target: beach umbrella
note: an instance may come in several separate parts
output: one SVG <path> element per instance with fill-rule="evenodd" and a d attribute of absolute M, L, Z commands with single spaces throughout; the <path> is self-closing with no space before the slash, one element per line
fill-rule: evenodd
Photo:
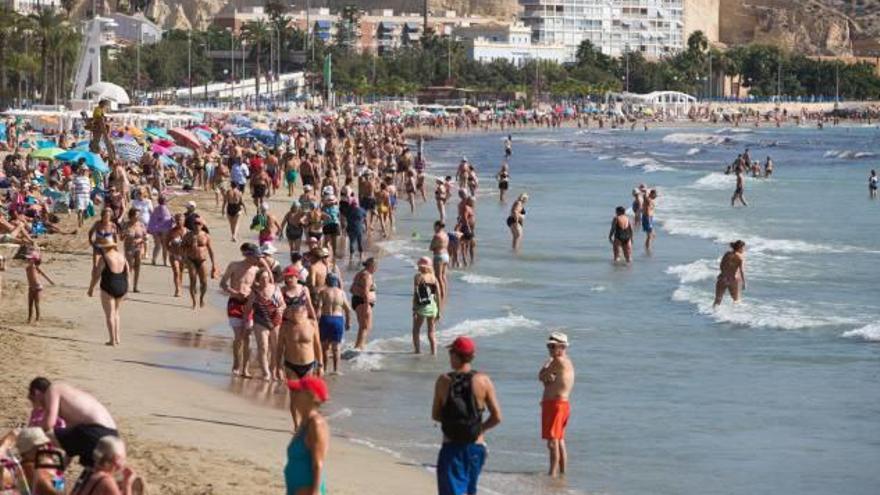
<path fill-rule="evenodd" d="M 53 148 L 57 147 L 57 145 L 54 141 L 50 140 L 41 140 L 37 141 L 37 149 Z"/>
<path fill-rule="evenodd" d="M 150 135 L 162 139 L 169 140 L 173 139 L 166 130 L 161 128 L 155 127 L 148 127 L 143 131 Z"/>
<path fill-rule="evenodd" d="M 161 155 L 167 155 L 171 154 L 171 147 L 169 147 L 163 146 L 158 143 L 153 143 L 151 146 L 151 152 L 155 153 L 159 153 Z"/>
<path fill-rule="evenodd" d="M 201 143 L 197 137 L 191 132 L 183 128 L 174 128 L 167 132 L 169 133 L 179 145 L 195 149 L 201 148 Z"/>
<path fill-rule="evenodd" d="M 133 162 L 139 162 L 145 152 L 143 147 L 134 142 L 124 140 L 120 140 L 115 142 L 116 153 L 118 157 L 126 161 Z"/>
<path fill-rule="evenodd" d="M 30 154 L 31 158 L 42 159 L 53 159 L 57 156 L 65 152 L 66 150 L 56 147 L 45 147 L 47 148 L 42 148 Z"/>
<path fill-rule="evenodd" d="M 69 150 L 55 156 L 55 159 L 63 161 L 77 163 L 81 157 L 83 158 L 87 166 L 94 171 L 102 173 L 108 173 L 110 169 L 100 156 L 92 152 L 76 150 Z"/>
<path fill-rule="evenodd" d="M 190 156 L 194 155 L 194 151 L 190 148 L 179 146 L 174 146 L 169 150 L 172 155 L 183 155 Z"/>
<path fill-rule="evenodd" d="M 229 122 L 235 125 L 239 126 L 243 126 L 250 127 L 253 125 L 252 120 L 242 115 L 236 115 L 229 119 Z"/>
<path fill-rule="evenodd" d="M 212 134 L 200 128 L 194 128 L 193 131 L 194 135 L 204 144 L 207 145 L 211 144 Z"/>

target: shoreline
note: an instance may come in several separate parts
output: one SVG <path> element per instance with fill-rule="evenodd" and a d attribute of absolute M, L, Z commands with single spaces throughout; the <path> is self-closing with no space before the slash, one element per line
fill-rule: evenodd
<path fill-rule="evenodd" d="M 194 313 L 189 307 L 188 297 L 171 298 L 171 270 L 146 264 L 141 268 L 142 293 L 130 293 L 122 306 L 121 348 L 104 347 L 105 329 L 98 299 L 84 296 L 91 262 L 81 238 L 55 236 L 44 249 L 44 268 L 59 286 L 48 286 L 44 294 L 42 321 L 30 327 L 26 323 L 24 272 L 19 262 L 10 262 L 3 274 L 5 288 L 3 292 L 4 324 L 0 326 L 0 357 L 4 364 L 0 370 L 14 386 L 7 388 L 3 396 L 8 406 L 0 416 L 0 426 L 7 430 L 26 420 L 29 407 L 25 398 L 27 384 L 35 375 L 68 382 L 92 392 L 111 411 L 129 448 L 130 465 L 145 478 L 152 493 L 282 493 L 285 450 L 292 436 L 285 385 L 230 378 L 228 369 L 218 370 L 209 362 L 181 365 L 165 359 L 167 354 L 181 349 L 160 337 L 190 335 L 202 338 L 208 329 L 225 323 L 224 309 L 212 304 Z M 428 493 L 435 489 L 433 478 L 425 468 L 360 444 L 334 430 L 330 417 L 332 440 L 327 463 L 327 482 L 333 493 L 348 495 L 376 487 L 389 494 Z M 230 243 L 226 237 L 227 221 L 213 209 L 213 195 L 199 191 L 194 195 L 175 197 L 171 204 L 181 204 L 181 198 L 194 199 L 212 207 L 200 209 L 215 236 L 214 245 L 219 269 L 236 256 L 238 243 Z M 191 374 L 206 374 L 229 383 L 225 386 L 213 385 Z M 216 279 L 209 286 L 209 299 L 219 296 Z M 275 407 L 264 406 L 268 399 Z"/>

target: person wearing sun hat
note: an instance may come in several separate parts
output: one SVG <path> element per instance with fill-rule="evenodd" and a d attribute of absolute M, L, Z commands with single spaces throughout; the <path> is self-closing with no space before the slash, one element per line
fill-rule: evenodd
<path fill-rule="evenodd" d="M 459 336 L 448 347 L 452 372 L 440 375 L 436 381 L 432 409 L 432 419 L 442 424 L 443 440 L 437 463 L 438 495 L 473 495 L 477 493 L 478 480 L 486 459 L 487 452 L 484 433 L 502 423 L 502 414 L 493 383 L 488 375 L 474 370 L 472 364 L 476 354 L 476 345 L 470 337 Z M 484 420 L 484 413 L 488 408 L 489 416 Z"/>
<path fill-rule="evenodd" d="M 15 448 L 18 452 L 22 469 L 25 477 L 30 484 L 31 492 L 36 495 L 62 494 L 64 489 L 63 463 L 60 451 L 55 451 L 51 454 L 43 454 L 41 450 L 51 447 L 51 441 L 42 428 L 38 427 L 28 427 L 19 431 L 15 443 Z M 50 466 L 48 461 L 50 457 L 55 457 L 59 462 Z M 38 452 L 40 457 L 39 468 L 38 465 Z"/>
<path fill-rule="evenodd" d="M 287 449 L 287 460 L 284 471 L 287 495 L 311 494 L 326 494 L 326 484 L 324 478 L 326 454 L 329 448 L 330 435 L 329 426 L 320 412 L 320 406 L 330 398 L 328 387 L 322 378 L 312 376 L 308 376 L 299 380 L 288 380 L 288 387 L 290 391 L 290 411 L 295 424 L 299 425 L 294 436 Z"/>
<path fill-rule="evenodd" d="M 542 438 L 547 441 L 550 459 L 550 465 L 548 473 L 551 476 L 564 475 L 567 462 L 567 453 L 565 439 L 565 432 L 570 416 L 570 406 L 569 399 L 575 380 L 575 371 L 572 363 L 567 354 L 569 343 L 568 335 L 559 331 L 550 333 L 546 345 L 550 356 L 545 362 L 540 371 L 538 377 L 544 387 L 541 405 L 542 429 Z"/>

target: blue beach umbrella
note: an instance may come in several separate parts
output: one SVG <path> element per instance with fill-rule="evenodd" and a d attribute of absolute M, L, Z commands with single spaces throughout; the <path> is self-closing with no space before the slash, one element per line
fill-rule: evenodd
<path fill-rule="evenodd" d="M 55 159 L 63 161 L 77 163 L 81 157 L 84 159 L 86 165 L 92 170 L 103 174 L 108 173 L 110 169 L 100 156 L 92 152 L 76 150 L 70 150 L 55 156 Z"/>
<path fill-rule="evenodd" d="M 173 139 L 168 133 L 165 129 L 156 127 L 149 127 L 144 130 L 146 133 L 159 138 L 173 141 Z"/>

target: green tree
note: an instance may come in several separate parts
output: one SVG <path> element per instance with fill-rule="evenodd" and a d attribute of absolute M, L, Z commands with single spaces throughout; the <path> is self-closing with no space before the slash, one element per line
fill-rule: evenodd
<path fill-rule="evenodd" d="M 264 47 L 269 40 L 270 36 L 270 29 L 268 23 L 262 20 L 247 22 L 242 28 L 242 37 L 254 46 L 252 52 L 255 56 L 255 92 L 257 109 L 260 105 L 260 90 L 261 68 L 261 61 Z"/>

